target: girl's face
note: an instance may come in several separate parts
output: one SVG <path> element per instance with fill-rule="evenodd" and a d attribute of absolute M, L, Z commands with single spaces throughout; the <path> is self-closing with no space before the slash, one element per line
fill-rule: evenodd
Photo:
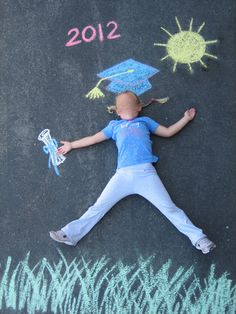
<path fill-rule="evenodd" d="M 133 119 L 137 117 L 142 108 L 141 104 L 140 104 L 135 96 L 131 93 L 125 93 L 117 96 L 116 101 L 116 111 L 117 113 L 122 119 L 127 120 Z"/>

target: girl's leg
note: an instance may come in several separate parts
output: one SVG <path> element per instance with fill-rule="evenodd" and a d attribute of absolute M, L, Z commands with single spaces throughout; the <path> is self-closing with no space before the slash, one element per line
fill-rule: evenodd
<path fill-rule="evenodd" d="M 188 237 L 194 246 L 198 240 L 206 236 L 203 231 L 194 225 L 187 216 L 182 209 L 178 208 L 173 202 L 160 179 L 154 167 L 150 165 L 150 167 L 143 171 L 143 173 L 140 173 L 136 179 L 135 192 L 148 200 L 162 212 L 172 223 L 177 229 Z"/>
<path fill-rule="evenodd" d="M 75 244 L 91 230 L 99 221 L 118 201 L 132 193 L 132 186 L 130 183 L 130 178 L 129 174 L 120 173 L 119 169 L 114 176 L 110 180 L 100 196 L 97 200 L 95 204 L 88 209 L 80 218 L 69 223 L 61 229 L 71 241 Z"/>

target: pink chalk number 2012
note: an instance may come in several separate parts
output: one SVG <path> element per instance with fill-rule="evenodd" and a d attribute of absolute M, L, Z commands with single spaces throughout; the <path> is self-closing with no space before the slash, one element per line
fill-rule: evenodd
<path fill-rule="evenodd" d="M 74 34 L 66 44 L 67 47 L 74 46 L 80 44 L 82 41 L 87 43 L 91 42 L 96 39 L 97 35 L 100 42 L 102 42 L 106 39 L 111 40 L 119 38 L 121 35 L 117 33 L 118 25 L 115 21 L 111 21 L 106 24 L 106 33 L 108 30 L 108 34 L 104 35 L 104 28 L 100 22 L 97 26 L 97 29 L 91 25 L 84 27 L 81 33 L 81 35 L 80 32 L 78 28 L 73 28 L 68 31 L 68 36 L 69 36 L 74 33 Z M 82 39 L 79 39 L 80 35 L 81 36 Z"/>

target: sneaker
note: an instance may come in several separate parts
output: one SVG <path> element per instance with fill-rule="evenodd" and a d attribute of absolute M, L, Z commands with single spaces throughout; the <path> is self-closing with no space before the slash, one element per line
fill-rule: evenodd
<path fill-rule="evenodd" d="M 73 243 L 62 230 L 57 230 L 59 231 L 50 231 L 49 233 L 51 238 L 56 241 L 62 243 L 73 246 L 77 245 Z"/>
<path fill-rule="evenodd" d="M 208 253 L 216 247 L 216 245 L 210 240 L 206 237 L 204 237 L 197 241 L 197 244 L 196 242 L 195 247 L 199 250 L 201 250 L 203 254 L 207 254 Z"/>

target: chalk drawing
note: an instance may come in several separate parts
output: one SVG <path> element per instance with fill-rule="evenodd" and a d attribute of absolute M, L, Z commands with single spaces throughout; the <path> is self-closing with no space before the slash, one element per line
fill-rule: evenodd
<path fill-rule="evenodd" d="M 128 90 L 133 92 L 137 95 L 140 95 L 148 90 L 152 87 L 148 79 L 154 75 L 159 72 L 159 70 L 150 66 L 137 61 L 132 59 L 128 59 L 104 71 L 97 74 L 97 76 L 101 78 L 93 89 L 87 93 L 85 97 L 93 100 L 101 97 L 105 97 L 104 93 L 99 89 L 99 85 L 106 80 L 110 80 L 111 82 L 106 89 L 111 92 L 115 93 L 119 93 Z"/>
<path fill-rule="evenodd" d="M 114 78 L 114 77 L 123 75 L 125 74 L 134 72 L 134 70 L 132 69 L 128 69 L 127 71 L 118 73 L 104 78 L 100 79 L 94 88 L 87 94 L 86 93 L 86 98 L 94 99 L 102 97 L 106 97 L 105 96 L 102 91 L 98 88 L 102 81 Z"/>
<path fill-rule="evenodd" d="M 51 168 L 51 162 L 53 166 L 56 174 L 56 175 L 60 176 L 59 171 L 57 166 L 64 162 L 66 158 L 66 157 L 61 154 L 60 154 L 57 152 L 58 144 L 56 140 L 51 138 L 50 131 L 49 129 L 45 129 L 39 134 L 38 139 L 40 141 L 44 142 L 45 146 L 44 144 L 43 149 L 44 153 L 49 155 L 48 164 L 48 168 Z"/>
<path fill-rule="evenodd" d="M 173 72 L 175 72 L 177 67 L 178 63 L 188 65 L 189 70 L 191 73 L 193 72 L 191 64 L 193 63 L 200 62 L 201 65 L 206 68 L 208 66 L 201 60 L 204 56 L 215 59 L 217 59 L 217 56 L 210 54 L 206 52 L 207 45 L 217 43 L 217 40 L 205 41 L 205 39 L 199 34 L 203 28 L 205 24 L 205 22 L 200 26 L 196 32 L 192 31 L 193 18 L 191 18 L 190 24 L 188 30 L 183 30 L 179 22 L 177 16 L 175 18 L 179 31 L 178 33 L 172 34 L 167 30 L 165 28 L 161 27 L 162 30 L 167 33 L 170 37 L 167 44 L 159 43 L 154 43 L 154 46 L 161 46 L 166 47 L 167 53 L 161 60 L 162 61 L 170 57 L 174 62 L 173 68 Z"/>
<path fill-rule="evenodd" d="M 175 271 L 170 260 L 163 264 L 158 271 L 153 269 L 155 256 L 147 258 L 139 257 L 137 263 L 130 265 L 125 265 L 121 260 L 112 265 L 109 259 L 104 256 L 96 261 L 86 260 L 82 257 L 68 262 L 59 250 L 60 257 L 59 261 L 51 263 L 45 258 L 41 259 L 36 265 L 30 267 L 30 253 L 13 268 L 15 264 L 9 256 L 4 266 L 1 262 L 0 283 L 0 310 L 5 311 L 8 307 L 17 312 L 22 311 L 28 314 L 46 313 L 77 314 L 83 314 L 140 313 L 144 314 L 157 313 L 195 314 L 210 313 L 214 314 L 235 313 L 236 307 L 236 284 L 231 281 L 226 273 L 217 278 L 215 274 L 215 265 L 211 266 L 207 276 L 200 281 L 194 272 L 193 266 L 187 269 L 180 267 Z"/>
<path fill-rule="evenodd" d="M 98 27 L 98 32 L 97 31 L 95 27 L 91 25 L 84 27 L 81 33 L 81 37 L 82 39 L 83 40 L 79 39 L 80 34 L 80 30 L 77 28 L 73 28 L 69 30 L 67 35 L 69 36 L 74 33 L 74 34 L 70 39 L 65 45 L 68 47 L 74 46 L 83 43 L 81 42 L 89 43 L 96 39 L 97 35 L 98 34 L 98 38 L 100 42 L 103 42 L 105 39 L 112 40 L 119 38 L 121 35 L 117 33 L 118 25 L 115 21 L 111 21 L 106 24 L 106 26 L 105 31 L 109 28 L 111 28 L 108 34 L 104 34 L 104 28 L 103 24 L 99 23 L 97 27 Z"/>

